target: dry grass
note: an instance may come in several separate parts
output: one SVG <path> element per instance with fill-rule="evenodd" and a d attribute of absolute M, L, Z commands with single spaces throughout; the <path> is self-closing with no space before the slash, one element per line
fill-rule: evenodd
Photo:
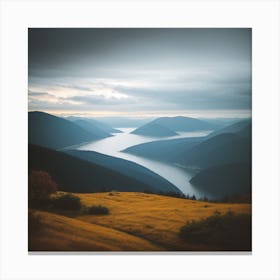
<path fill-rule="evenodd" d="M 141 249 L 147 251 L 157 251 L 163 249 L 147 241 L 142 239 L 117 230 L 85 222 L 75 219 L 47 212 L 37 211 L 38 214 L 43 225 L 42 231 L 38 234 L 29 238 L 29 251 L 133 251 Z"/>
<path fill-rule="evenodd" d="M 210 216 L 216 211 L 224 213 L 230 210 L 236 213 L 251 213 L 251 204 L 210 203 L 150 194 L 127 192 L 120 193 L 115 192 L 114 193 L 76 194 L 80 197 L 83 204 L 87 206 L 99 204 L 105 206 L 110 210 L 110 214 L 104 216 L 79 214 L 73 218 L 68 218 L 48 213 L 42 213 L 43 222 L 48 226 L 44 235 L 36 240 L 30 248 L 45 247 L 41 250 L 68 250 L 76 250 L 97 251 L 101 250 L 126 251 L 188 250 L 219 250 L 219 248 L 209 246 L 193 244 L 189 244 L 181 240 L 178 234 L 181 227 L 191 220 L 198 220 Z M 42 241 L 46 245 L 40 245 Z"/>

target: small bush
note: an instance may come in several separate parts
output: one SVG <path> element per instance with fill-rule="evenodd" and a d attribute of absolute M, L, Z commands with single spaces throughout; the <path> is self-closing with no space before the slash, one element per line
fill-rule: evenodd
<path fill-rule="evenodd" d="M 90 214 L 101 215 L 105 215 L 109 214 L 109 209 L 107 207 L 100 205 L 96 206 L 92 206 L 88 208 L 87 213 Z"/>
<path fill-rule="evenodd" d="M 34 211 L 30 209 L 28 211 L 28 232 L 29 236 L 31 236 L 35 234 L 38 234 L 42 229 L 42 222 L 41 222 L 39 214 L 38 214 Z"/>
<path fill-rule="evenodd" d="M 82 206 L 82 204 L 79 197 L 74 195 L 70 193 L 66 193 L 68 194 L 63 194 L 52 198 L 52 204 L 54 208 L 64 210 L 80 210 Z"/>
<path fill-rule="evenodd" d="M 227 251 L 251 251 L 251 229 L 252 225 L 251 220 L 251 215 L 247 214 L 235 214 L 231 211 L 223 215 L 222 216 L 217 210 L 213 215 L 205 219 L 198 221 L 193 221 L 189 222 L 181 228 L 179 235 L 184 240 L 191 243 L 195 243 L 212 245 Z"/>

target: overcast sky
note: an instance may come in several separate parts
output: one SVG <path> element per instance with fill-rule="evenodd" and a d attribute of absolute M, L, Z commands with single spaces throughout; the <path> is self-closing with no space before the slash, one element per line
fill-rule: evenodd
<path fill-rule="evenodd" d="M 38 110 L 60 115 L 76 115 L 100 117 L 110 116 L 149 117 L 182 115 L 197 117 L 246 117 L 251 115 L 251 29 L 245 29 L 29 29 L 29 65 L 29 81 L 28 98 L 30 111 Z"/>

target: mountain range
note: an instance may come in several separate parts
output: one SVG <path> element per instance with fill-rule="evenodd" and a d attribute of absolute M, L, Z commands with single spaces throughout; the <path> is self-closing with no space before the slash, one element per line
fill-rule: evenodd
<path fill-rule="evenodd" d="M 96 140 L 111 136 L 110 134 L 103 131 L 97 128 L 95 128 L 90 131 L 85 129 L 77 124 L 62 118 L 42 112 L 33 111 L 28 113 L 28 142 L 31 144 L 38 145 L 49 148 L 54 149 L 60 149 L 65 147 L 74 145 L 79 144 L 85 142 Z"/>
<path fill-rule="evenodd" d="M 142 126 L 131 132 L 131 133 L 136 134 L 147 136 L 153 136 L 157 137 L 168 136 L 174 136 L 178 134 L 175 132 L 188 132 L 208 130 L 212 130 L 217 128 L 220 126 L 216 123 L 212 123 L 208 121 L 201 120 L 194 118 L 179 116 L 175 117 L 164 117 L 158 118 Z"/>
<path fill-rule="evenodd" d="M 176 187 L 158 175 L 144 167 L 132 162 L 90 151 L 71 150 L 71 146 L 112 136 L 112 133 L 119 133 L 120 131 L 92 119 L 80 118 L 73 117 L 66 119 L 58 117 L 42 112 L 28 112 L 29 169 L 45 170 L 53 177 L 65 191 L 82 192 L 95 192 L 105 190 L 132 191 L 145 191 L 157 193 L 164 192 L 173 192 L 181 193 Z M 155 141 L 126 148 L 123 152 L 134 154 L 138 156 L 150 158 L 175 164 L 183 168 L 195 170 L 195 174 L 191 180 L 192 185 L 212 193 L 227 195 L 250 191 L 251 187 L 252 126 L 251 119 L 246 119 L 224 127 L 220 126 L 207 136 Z M 216 126 L 210 123 L 212 122 L 183 117 L 163 118 L 155 120 L 137 129 L 133 133 L 156 137 L 166 137 L 178 135 L 175 131 L 190 131 L 207 129 L 211 130 Z"/>
<path fill-rule="evenodd" d="M 214 194 L 234 194 L 242 192 L 248 192 L 251 188 L 251 170 L 252 146 L 251 133 L 252 127 L 251 120 L 244 120 L 215 131 L 204 137 L 186 138 L 167 140 L 155 141 L 133 146 L 122 151 L 136 155 L 172 163 L 188 169 L 196 170 L 197 174 L 192 178 L 190 182 L 197 187 L 202 188 Z"/>
<path fill-rule="evenodd" d="M 207 136 L 201 137 L 195 137 L 166 140 L 154 141 L 129 147 L 122 151 L 144 157 L 180 164 L 187 166 L 196 166 L 199 168 L 203 168 L 218 164 L 222 164 L 236 162 L 240 162 L 244 161 L 249 162 L 251 159 L 251 139 L 250 135 L 251 131 L 251 122 L 246 120 L 247 121 L 241 121 L 222 129 L 215 131 Z"/>
<path fill-rule="evenodd" d="M 112 127 L 104 122 L 99 121 L 91 118 L 87 118 L 70 116 L 70 117 L 65 118 L 85 128 L 86 130 L 93 131 L 96 129 L 98 129 L 108 134 L 115 133 L 120 133 L 121 131 Z"/>

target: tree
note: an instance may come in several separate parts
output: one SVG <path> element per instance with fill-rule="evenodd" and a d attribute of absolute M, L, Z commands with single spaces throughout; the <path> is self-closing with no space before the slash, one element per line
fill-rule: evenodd
<path fill-rule="evenodd" d="M 45 206 L 47 201 L 48 201 L 50 196 L 52 193 L 56 192 L 57 188 L 57 185 L 55 181 L 53 181 L 51 177 L 47 172 L 43 171 L 32 170 L 28 178 L 28 197 L 30 205 L 31 206 Z"/>

